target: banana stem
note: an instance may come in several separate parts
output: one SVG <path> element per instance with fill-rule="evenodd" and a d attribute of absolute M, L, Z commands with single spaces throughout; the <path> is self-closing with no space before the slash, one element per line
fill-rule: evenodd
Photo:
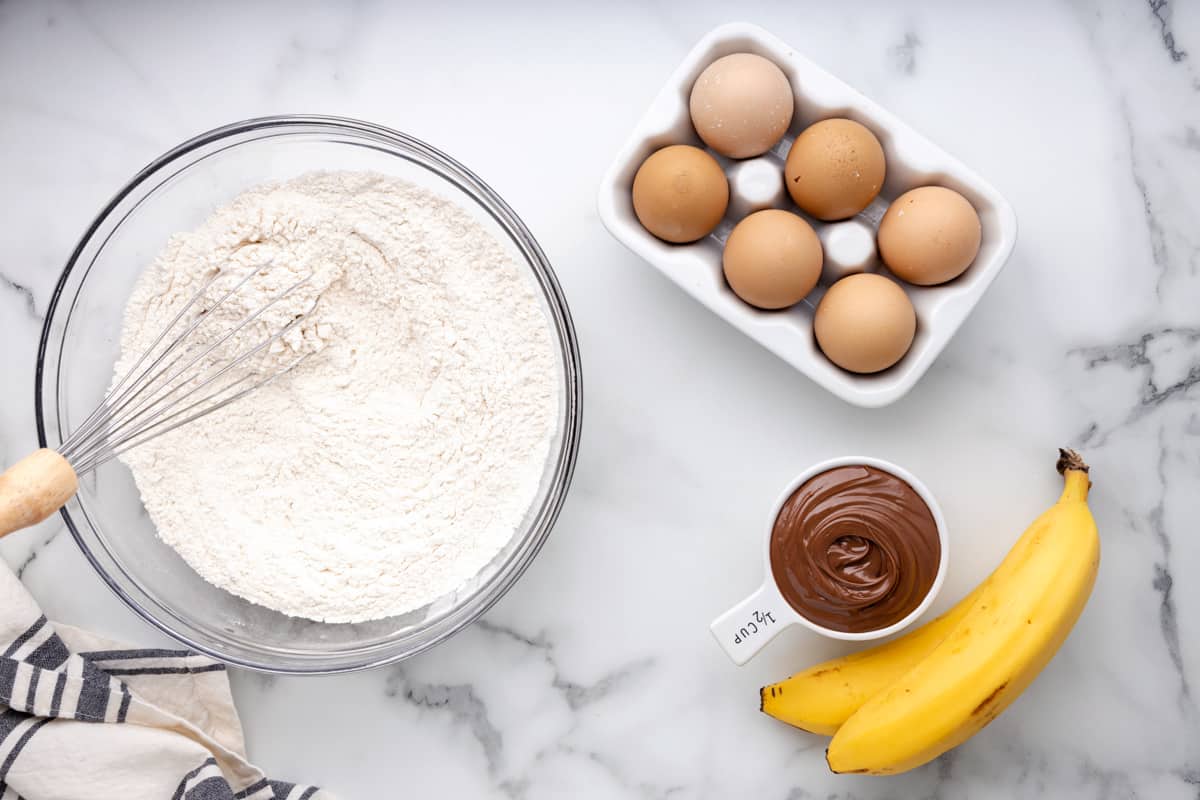
<path fill-rule="evenodd" d="M 1058 471 L 1061 475 L 1070 470 L 1079 471 L 1086 473 L 1089 471 L 1089 467 L 1083 460 L 1080 454 L 1072 449 L 1060 448 L 1059 453 L 1059 458 L 1056 465 Z"/>
<path fill-rule="evenodd" d="M 1063 448 L 1059 452 L 1059 458 L 1056 465 L 1058 472 L 1064 476 L 1065 482 L 1063 492 L 1058 502 L 1086 502 L 1091 483 L 1088 476 L 1089 468 L 1077 451 Z"/>

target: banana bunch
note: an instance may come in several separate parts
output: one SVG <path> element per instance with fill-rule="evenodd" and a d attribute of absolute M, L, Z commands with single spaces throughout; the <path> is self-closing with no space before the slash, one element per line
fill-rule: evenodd
<path fill-rule="evenodd" d="M 1002 712 L 1030 684 L 1058 650 L 1081 613 L 1093 588 L 1099 562 L 1099 537 L 1086 501 L 1089 488 L 1088 468 L 1075 451 L 1062 450 L 1057 466 L 1066 481 L 1060 499 L 1028 528 L 992 575 L 947 613 L 900 638 L 868 650 L 817 665 L 786 680 L 760 690 L 763 712 L 802 729 L 833 736 L 826 755 L 830 769 L 837 773 L 895 774 L 923 765 L 971 737 Z"/>

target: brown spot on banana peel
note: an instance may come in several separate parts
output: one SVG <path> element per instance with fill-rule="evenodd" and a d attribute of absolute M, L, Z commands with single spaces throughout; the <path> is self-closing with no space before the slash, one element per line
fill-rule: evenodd
<path fill-rule="evenodd" d="M 1007 681 L 997 687 L 972 710 L 970 717 L 978 716 L 988 709 L 989 705 L 993 703 L 1008 685 Z M 996 714 L 992 714 L 988 721 L 995 718 Z"/>

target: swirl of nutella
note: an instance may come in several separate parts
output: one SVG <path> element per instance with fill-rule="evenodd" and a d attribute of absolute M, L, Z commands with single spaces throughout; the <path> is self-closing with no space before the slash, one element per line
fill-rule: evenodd
<path fill-rule="evenodd" d="M 836 467 L 809 479 L 788 498 L 776 517 L 770 540 L 770 559 L 773 576 L 784 598 L 798 613 L 818 625 L 835 631 L 856 633 L 877 630 L 901 621 L 919 605 L 933 586 L 942 553 L 936 522 L 926 503 L 908 483 L 890 473 L 864 465 Z"/>

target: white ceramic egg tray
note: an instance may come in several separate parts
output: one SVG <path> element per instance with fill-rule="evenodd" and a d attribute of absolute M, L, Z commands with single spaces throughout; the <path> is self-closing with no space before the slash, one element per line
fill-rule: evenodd
<path fill-rule="evenodd" d="M 857 406 L 880 407 L 895 401 L 909 391 L 931 365 L 1003 267 L 1015 243 L 1017 227 L 1012 207 L 995 189 L 967 167 L 886 110 L 755 25 L 734 23 L 716 28 L 699 41 L 668 80 L 605 175 L 599 191 L 599 213 L 604 224 L 616 238 L 713 311 L 834 394 Z M 981 247 L 974 262 L 963 275 L 942 286 L 918 287 L 901 282 L 916 310 L 918 322 L 913 346 L 899 363 L 880 373 L 862 376 L 839 369 L 819 351 L 812 329 L 812 313 L 826 288 L 843 275 L 866 271 L 887 273 L 876 255 L 875 230 L 890 201 L 911 188 L 934 184 L 949 187 L 964 195 L 978 211 L 982 227 Z M 692 127 L 688 106 L 691 87 L 702 70 L 716 59 L 735 52 L 753 52 L 774 61 L 788 77 L 795 95 L 795 113 L 790 129 L 781 142 L 763 156 L 738 162 L 713 153 L 726 172 L 730 186 L 730 204 L 725 218 L 711 235 L 693 244 L 679 245 L 661 241 L 641 227 L 632 208 L 631 187 L 637 168 L 655 150 L 673 143 L 704 146 Z M 784 184 L 783 165 L 794 136 L 815 121 L 844 116 L 868 126 L 880 140 L 886 156 L 886 181 L 878 199 L 852 219 L 828 224 L 804 215 L 791 201 Z M 821 284 L 801 303 L 785 311 L 763 311 L 743 303 L 727 285 L 722 272 L 722 247 L 733 226 L 749 212 L 771 207 L 788 209 L 804 216 L 816 228 L 825 250 Z"/>

